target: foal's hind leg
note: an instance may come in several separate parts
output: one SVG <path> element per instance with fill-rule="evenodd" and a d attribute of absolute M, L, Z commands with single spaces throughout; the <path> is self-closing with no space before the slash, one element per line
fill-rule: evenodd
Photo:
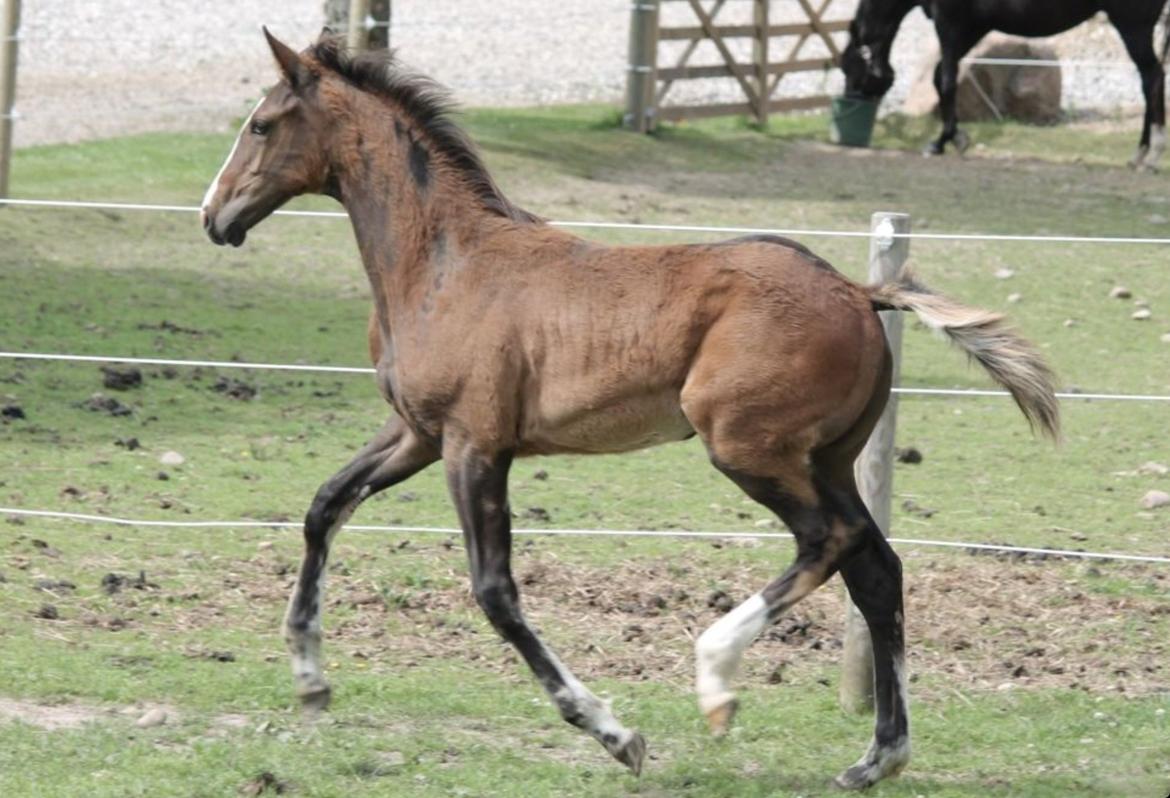
<path fill-rule="evenodd" d="M 439 458 L 435 448 L 419 440 L 398 416 L 394 416 L 370 443 L 347 465 L 320 487 L 306 516 L 304 525 L 305 555 L 286 613 L 284 627 L 298 696 L 308 709 L 323 709 L 329 704 L 330 688 L 323 676 L 320 659 L 322 633 L 321 608 L 324 576 L 329 547 L 336 533 L 363 500 L 409 477 Z"/>
<path fill-rule="evenodd" d="M 837 777 L 834 784 L 845 789 L 861 789 L 901 770 L 909 760 L 910 748 L 903 663 L 904 642 L 900 561 L 868 514 L 848 474 L 834 479 L 820 472 L 803 487 L 796 465 L 781 479 L 763 479 L 721 468 L 750 495 L 777 513 L 790 529 L 797 543 L 797 560 L 784 574 L 707 630 L 696 644 L 699 703 L 716 735 L 725 733 L 737 706 L 728 684 L 748 644 L 783 613 L 840 569 L 855 603 L 866 619 L 872 637 L 875 679 L 876 718 L 874 738 L 864 757 Z"/>
<path fill-rule="evenodd" d="M 715 464 L 753 498 L 777 514 L 793 533 L 797 547 L 796 560 L 782 575 L 706 630 L 696 642 L 696 685 L 699 704 L 714 734 L 723 735 L 728 729 L 738 704 L 729 684 L 748 645 L 768 626 L 799 601 L 818 587 L 836 571 L 840 559 L 852 545 L 857 528 L 824 503 L 815 488 L 803 455 L 793 454 L 778 462 L 775 476 L 759 476 L 743 473 L 713 457 Z"/>
<path fill-rule="evenodd" d="M 522 615 L 518 591 L 510 569 L 511 523 L 507 494 L 507 476 L 511 458 L 509 453 L 488 453 L 477 447 L 449 440 L 443 446 L 450 490 L 460 517 L 470 562 L 473 590 L 478 603 L 496 630 L 519 651 L 566 721 L 586 731 L 603 745 L 610 754 L 638 774 L 642 767 L 646 746 L 643 737 L 620 724 L 605 704 L 583 685 L 539 638 Z"/>
<path fill-rule="evenodd" d="M 866 520 L 865 536 L 857 553 L 842 564 L 841 572 L 854 603 L 866 618 L 872 642 L 876 715 L 874 736 L 870 748 L 860 760 L 835 779 L 837 786 L 848 789 L 861 789 L 901 770 L 910 758 L 909 726 L 904 665 L 904 631 L 901 566 L 899 560 L 857 496 L 849 499 Z"/>

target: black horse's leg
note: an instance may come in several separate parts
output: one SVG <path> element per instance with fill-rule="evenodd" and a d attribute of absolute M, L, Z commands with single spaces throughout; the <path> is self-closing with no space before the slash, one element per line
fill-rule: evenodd
<path fill-rule="evenodd" d="M 627 766 L 636 774 L 640 772 L 645 754 L 644 738 L 620 723 L 605 704 L 583 685 L 539 638 L 522 615 L 518 591 L 510 569 L 511 523 L 507 494 L 507 477 L 512 455 L 508 453 L 485 453 L 481 448 L 447 439 L 444 444 L 444 456 L 450 490 L 461 521 L 470 563 L 473 591 L 478 603 L 497 632 L 517 649 L 567 722 L 586 731 L 601 743 L 610 754 Z"/>
<path fill-rule="evenodd" d="M 874 738 L 866 755 L 835 779 L 838 786 L 853 789 L 864 788 L 901 769 L 910 757 L 910 745 L 906 682 L 904 667 L 904 628 L 901 563 L 866 510 L 859 497 L 855 498 L 855 509 L 864 515 L 866 525 L 860 550 L 842 565 L 841 572 L 854 603 L 866 619 L 872 643 L 876 716 Z"/>
<path fill-rule="evenodd" d="M 1154 170 L 1166 146 L 1164 84 L 1164 70 L 1154 50 L 1152 27 L 1147 25 L 1113 22 L 1121 36 L 1129 54 L 1141 75 L 1143 92 L 1146 105 L 1141 136 L 1137 150 L 1129 165 L 1134 168 Z"/>
<path fill-rule="evenodd" d="M 988 30 L 984 29 L 953 29 L 955 24 L 946 25 L 941 18 L 935 20 L 941 50 L 941 58 L 934 75 L 934 84 L 939 97 L 939 112 L 944 126 L 938 138 L 928 144 L 924 151 L 925 155 L 943 155 L 947 143 L 954 142 L 960 152 L 965 151 L 969 143 L 968 136 L 958 129 L 956 100 L 959 62 Z"/>
<path fill-rule="evenodd" d="M 305 553 L 300 572 L 288 605 L 284 626 L 297 692 L 307 709 L 324 709 L 329 703 L 330 689 L 322 674 L 320 654 L 322 636 L 321 611 L 324 575 L 329 548 L 335 534 L 363 500 L 413 475 L 439 458 L 436 448 L 420 439 L 395 415 L 370 443 L 365 446 L 353 460 L 320 487 L 307 513 L 304 524 Z"/>

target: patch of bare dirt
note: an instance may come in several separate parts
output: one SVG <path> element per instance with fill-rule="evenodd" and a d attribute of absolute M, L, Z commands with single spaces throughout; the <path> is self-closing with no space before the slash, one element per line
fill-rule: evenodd
<path fill-rule="evenodd" d="M 74 729 L 107 717 L 106 711 L 87 705 L 70 703 L 66 704 L 41 704 L 32 701 L 0 697 L 0 720 L 7 722 L 16 721 L 47 730 Z"/>
<path fill-rule="evenodd" d="M 994 689 L 1061 687 L 1097 692 L 1148 693 L 1166 690 L 1164 627 L 1170 604 L 1156 594 L 1117 595 L 1092 589 L 1093 582 L 1118 573 L 1161 590 L 1170 588 L 1168 576 L 1157 569 L 1112 564 L 1088 567 L 1041 560 L 1012 561 L 985 556 L 908 561 L 906 584 L 908 656 L 912 678 L 928 674 L 949 688 Z M 602 676 L 689 684 L 693 673 L 693 639 L 733 605 L 743 600 L 774 576 L 757 567 L 728 569 L 697 558 L 628 562 L 607 570 L 570 563 L 547 551 L 519 557 L 515 568 L 527 614 L 582 677 Z M 480 617 L 465 578 L 454 587 L 412 590 L 388 596 L 339 577 L 331 581 L 332 609 L 351 609 L 344 619 L 326 622 L 331 642 L 355 659 L 412 665 L 429 658 L 458 658 L 513 673 L 519 660 Z M 843 586 L 835 579 L 766 631 L 745 656 L 744 683 L 799 683 L 822 678 L 823 667 L 837 665 L 842 644 Z"/>
<path fill-rule="evenodd" d="M 1056 558 L 1015 560 L 984 556 L 905 557 L 909 672 L 937 690 L 1055 687 L 1139 694 L 1165 691 L 1170 573 L 1145 565 L 1063 563 Z M 613 568 L 589 565 L 558 555 L 555 546 L 529 540 L 516 551 L 514 568 L 528 618 L 582 678 L 665 681 L 687 687 L 693 676 L 693 639 L 718 618 L 780 573 L 788 554 L 777 550 L 774 570 L 759 562 L 729 566 L 747 560 L 733 550 L 744 542 L 714 542 L 710 550 L 689 546 L 672 557 L 635 557 Z M 337 549 L 326 591 L 327 663 L 331 669 L 426 667 L 427 659 L 458 659 L 518 679 L 526 678 L 521 660 L 487 625 L 471 594 L 463 551 L 449 541 L 404 541 L 387 549 L 347 544 Z M 62 610 L 58 621 L 39 621 L 45 634 L 67 641 L 77 628 L 131 629 L 165 642 L 172 634 L 199 631 L 205 647 L 183 652 L 218 668 L 232 668 L 231 660 L 284 659 L 277 620 L 294 581 L 297 564 L 277 548 L 264 547 L 248 560 L 220 560 L 216 572 L 188 572 L 161 561 L 149 563 L 159 588 L 91 598 L 64 593 L 55 599 Z M 743 684 L 829 685 L 825 668 L 835 668 L 840 659 L 844 589 L 835 579 L 763 634 L 744 658 Z M 262 643 L 252 650 L 219 651 L 216 628 L 251 629 Z M 394 572 L 415 574 L 405 584 L 385 576 L 387 557 L 402 558 Z"/>

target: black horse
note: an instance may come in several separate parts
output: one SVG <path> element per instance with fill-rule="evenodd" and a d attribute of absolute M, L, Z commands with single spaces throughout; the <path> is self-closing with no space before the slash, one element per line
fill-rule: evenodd
<path fill-rule="evenodd" d="M 926 154 L 943 154 L 946 144 L 953 141 L 961 152 L 969 141 L 957 126 L 955 101 L 959 60 L 983 37 L 992 30 L 1020 36 L 1035 37 L 1052 35 L 1068 30 L 1104 10 L 1121 37 L 1141 75 L 1146 107 L 1140 144 L 1130 166 L 1153 170 L 1166 145 L 1163 63 L 1170 49 L 1170 24 L 1162 46 L 1161 60 L 1155 52 L 1153 31 L 1166 0 L 861 0 L 850 28 L 850 40 L 840 59 L 849 95 L 880 99 L 889 90 L 895 77 L 889 59 L 892 43 L 904 17 L 917 5 L 934 21 L 941 48 L 941 60 L 934 73 L 934 84 L 939 93 L 943 130 L 939 137 L 928 145 Z"/>

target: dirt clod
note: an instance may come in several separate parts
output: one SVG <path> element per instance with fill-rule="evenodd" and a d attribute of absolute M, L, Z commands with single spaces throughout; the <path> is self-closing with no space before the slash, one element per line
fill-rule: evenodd
<path fill-rule="evenodd" d="M 895 449 L 895 458 L 899 463 L 910 464 L 920 464 L 923 460 L 922 453 L 913 446 L 903 448 L 899 447 Z"/>
<path fill-rule="evenodd" d="M 0 410 L 0 417 L 6 420 L 22 420 L 26 419 L 25 413 L 20 405 L 13 403 L 6 403 Z"/>
<path fill-rule="evenodd" d="M 60 616 L 56 607 L 52 604 L 45 603 L 35 610 L 33 612 L 34 617 L 47 620 L 59 620 Z"/>
<path fill-rule="evenodd" d="M 542 507 L 535 506 L 527 508 L 520 516 L 525 519 L 546 523 L 551 523 L 551 516 L 547 510 Z"/>
<path fill-rule="evenodd" d="M 141 447 L 140 441 L 135 437 L 129 437 L 127 438 L 119 438 L 115 440 L 115 445 L 121 448 L 125 448 L 128 451 L 135 451 Z"/>
<path fill-rule="evenodd" d="M 724 614 L 731 611 L 735 605 L 734 600 L 725 592 L 721 590 L 716 590 L 709 595 L 707 601 L 707 606 L 719 612 Z"/>
<path fill-rule="evenodd" d="M 133 410 L 128 406 L 113 397 L 108 397 L 101 393 L 93 393 L 89 399 L 79 405 L 81 407 L 92 412 L 101 412 L 116 417 L 128 416 L 133 414 Z"/>
<path fill-rule="evenodd" d="M 110 596 L 120 592 L 124 587 L 139 590 L 158 589 L 159 585 L 147 580 L 144 571 L 140 571 L 137 577 L 131 577 L 113 573 L 107 573 L 101 580 L 100 588 Z"/>
<path fill-rule="evenodd" d="M 273 773 L 265 771 L 241 786 L 239 790 L 240 794 L 246 796 L 257 796 L 268 793 L 277 794 L 286 794 L 290 789 L 290 784 L 277 778 Z"/>
<path fill-rule="evenodd" d="M 926 519 L 930 518 L 938 512 L 933 509 L 920 506 L 916 502 L 911 499 L 905 499 L 902 504 L 902 509 L 908 513 Z"/>
<path fill-rule="evenodd" d="M 197 647 L 194 647 L 184 650 L 184 656 L 190 659 L 205 659 L 211 661 L 225 663 L 235 662 L 236 658 L 233 652 L 225 650 L 214 650 Z"/>
<path fill-rule="evenodd" d="M 141 323 L 137 324 L 137 329 L 142 330 L 150 330 L 196 336 L 204 335 L 203 331 L 196 329 L 183 327 L 166 320 L 164 320 L 157 324 Z"/>
<path fill-rule="evenodd" d="M 533 479 L 540 481 L 547 481 L 549 477 L 547 470 L 541 469 L 536 471 L 533 475 Z"/>
<path fill-rule="evenodd" d="M 212 386 L 213 391 L 237 400 L 248 401 L 255 399 L 258 394 L 258 390 L 255 386 L 237 379 L 220 376 Z"/>
<path fill-rule="evenodd" d="M 123 391 L 140 388 L 144 382 L 141 371 L 135 367 L 125 368 L 119 368 L 103 366 L 100 370 L 103 374 L 103 385 L 106 389 Z"/>

